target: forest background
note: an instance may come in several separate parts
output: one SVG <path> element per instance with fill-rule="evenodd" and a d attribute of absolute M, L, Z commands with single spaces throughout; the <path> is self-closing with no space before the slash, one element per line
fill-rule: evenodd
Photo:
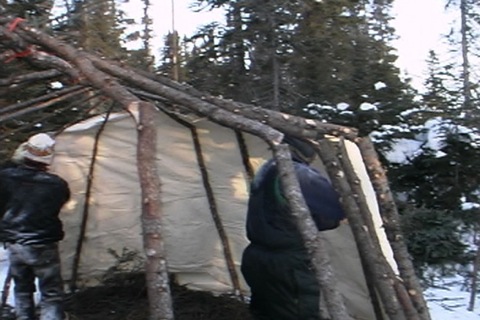
<path fill-rule="evenodd" d="M 426 58 L 427 74 L 421 88 L 412 86 L 412 80 L 401 73 L 395 62 L 399 58 L 393 44 L 397 36 L 392 24 L 392 0 L 274 0 L 192 0 L 193 7 L 205 10 L 220 8 L 225 16 L 224 23 L 213 22 L 200 27 L 189 37 L 173 31 L 164 35 L 163 44 L 153 43 L 153 20 L 159 18 L 170 19 L 170 12 L 154 12 L 150 0 L 136 0 L 137 8 L 141 8 L 141 19 L 133 20 L 124 10 L 126 1 L 102 0 L 67 0 L 63 1 L 31 0 L 14 1 L 0 0 L 0 13 L 26 18 L 30 23 L 85 50 L 187 83 L 200 90 L 234 100 L 337 124 L 356 127 L 362 135 L 373 139 L 384 164 L 403 220 L 402 225 L 415 266 L 426 287 L 435 286 L 440 278 L 449 275 L 460 276 L 471 296 L 469 310 L 474 306 L 480 257 L 479 176 L 480 156 L 478 129 L 479 125 L 478 74 L 480 3 L 474 0 L 444 0 L 444 6 L 458 19 L 444 39 L 449 53 L 448 59 L 432 50 Z M 4 123 L 0 129 L 2 145 L 14 146 L 28 135 L 85 117 L 85 111 L 66 103 L 65 108 L 43 109 L 41 115 L 27 116 Z M 61 83 L 46 83 L 17 90 L 0 88 L 0 107 L 60 89 Z M 28 71 L 31 67 L 17 59 L 0 66 L 0 78 Z M 400 157 L 395 156 L 407 143 L 416 147 Z M 10 149 L 5 147 L 0 155 L 5 157 Z M 433 145 L 431 131 L 436 132 Z"/>

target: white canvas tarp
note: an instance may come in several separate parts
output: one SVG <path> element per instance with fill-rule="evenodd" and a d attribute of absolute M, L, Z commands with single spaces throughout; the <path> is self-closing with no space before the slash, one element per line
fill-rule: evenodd
<path fill-rule="evenodd" d="M 164 217 L 164 234 L 169 271 L 175 273 L 177 282 L 193 289 L 222 293 L 233 292 L 231 277 L 228 271 L 223 246 L 212 216 L 212 203 L 209 203 L 206 183 L 211 187 L 215 206 L 219 214 L 229 242 L 236 271 L 240 279 L 242 292 L 248 295 L 249 290 L 241 275 L 240 266 L 242 252 L 248 242 L 245 236 L 245 224 L 249 179 L 237 138 L 233 130 L 213 123 L 203 118 L 190 122 L 195 128 L 205 166 L 203 173 L 194 144 L 194 136 L 190 128 L 159 111 L 156 120 L 158 132 L 158 149 L 157 162 L 161 185 L 162 212 Z M 142 255 L 142 232 L 140 220 L 140 190 L 136 162 L 136 147 L 137 137 L 135 121 L 127 114 L 114 114 L 100 135 L 92 179 L 92 185 L 88 206 L 88 216 L 78 269 L 78 283 L 90 284 L 101 278 L 118 260 L 109 251 L 120 253 L 126 248 L 130 251 L 137 251 Z M 64 279 L 71 280 L 75 254 L 79 243 L 89 174 L 96 136 L 104 117 L 97 117 L 71 127 L 57 137 L 56 153 L 52 170 L 68 180 L 72 193 L 72 198 L 62 212 L 66 235 L 61 247 Z M 327 242 L 335 274 L 339 281 L 339 289 L 345 299 L 347 309 L 357 319 L 374 319 L 374 315 L 356 246 L 348 223 L 335 230 L 323 233 L 323 239 Z M 347 143 L 348 150 L 369 203 L 385 255 L 395 269 L 391 250 L 382 228 L 374 193 L 357 148 L 353 143 Z M 248 161 L 254 170 L 272 156 L 265 141 L 248 134 L 243 134 L 248 152 Z M 321 170 L 322 163 L 316 163 Z"/>

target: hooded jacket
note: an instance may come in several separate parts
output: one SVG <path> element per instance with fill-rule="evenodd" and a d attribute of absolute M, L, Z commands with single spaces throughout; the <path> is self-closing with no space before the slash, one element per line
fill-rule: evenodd
<path fill-rule="evenodd" d="M 29 244 L 42 244 L 56 242 L 62 240 L 64 235 L 62 223 L 58 216 L 62 207 L 69 199 L 70 191 L 67 182 L 55 174 L 50 173 L 25 166 L 8 166 L 0 169 L 0 241 L 10 243 Z"/>
<path fill-rule="evenodd" d="M 262 166 L 252 182 L 247 215 L 247 236 L 252 244 L 278 249 L 302 247 L 303 241 L 290 212 L 287 201 L 283 194 L 277 167 L 273 159 Z M 328 180 L 317 171 L 306 164 L 294 158 L 294 167 L 303 195 L 312 217 L 319 231 L 329 230 L 338 227 L 339 223 L 345 216 L 340 204 L 338 195 L 333 188 Z"/>
<path fill-rule="evenodd" d="M 283 194 L 277 166 L 273 159 L 262 166 L 252 182 L 247 215 L 247 236 L 251 242 L 244 251 L 242 258 L 242 273 L 252 292 L 250 307 L 256 319 L 275 320 L 310 320 L 319 319 L 320 289 L 301 235 L 290 212 L 288 202 Z M 344 213 L 341 207 L 338 195 L 325 177 L 293 155 L 294 167 L 302 193 L 311 215 L 319 231 L 327 230 L 336 228 L 344 217 Z"/>

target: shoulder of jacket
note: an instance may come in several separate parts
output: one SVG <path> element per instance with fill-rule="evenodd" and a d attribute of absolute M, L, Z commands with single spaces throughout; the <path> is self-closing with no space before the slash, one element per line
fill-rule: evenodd
<path fill-rule="evenodd" d="M 297 174 L 298 173 L 303 174 L 307 174 L 320 175 L 320 173 L 314 168 L 304 163 L 294 161 L 294 168 Z"/>
<path fill-rule="evenodd" d="M 295 164 L 295 169 L 297 176 L 298 179 L 300 183 L 304 182 L 313 181 L 317 181 L 326 182 L 330 183 L 328 178 L 320 173 L 318 170 L 308 165 L 299 163 L 300 164 Z"/>
<path fill-rule="evenodd" d="M 36 180 L 40 182 L 59 183 L 66 183 L 66 181 L 62 178 L 54 173 L 43 171 L 32 171 L 31 174 L 34 180 Z"/>
<path fill-rule="evenodd" d="M 0 169 L 0 175 L 5 176 L 12 176 L 21 175 L 23 171 L 19 170 L 19 167 L 13 166 L 5 166 L 1 168 Z"/>

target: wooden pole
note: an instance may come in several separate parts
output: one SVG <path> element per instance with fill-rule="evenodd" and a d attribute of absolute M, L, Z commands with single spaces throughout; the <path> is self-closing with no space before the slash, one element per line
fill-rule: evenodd
<path fill-rule="evenodd" d="M 140 102 L 138 108 L 128 108 L 138 110 L 137 129 L 138 134 L 137 155 L 137 164 L 140 181 L 142 205 L 142 212 L 141 216 L 142 224 L 144 249 L 147 259 L 145 265 L 147 291 L 149 299 L 149 320 L 174 320 L 173 306 L 169 281 L 166 252 L 164 245 L 164 239 L 162 229 L 162 219 L 163 213 L 161 203 L 161 182 L 157 172 L 156 160 L 157 148 L 157 138 L 155 118 L 157 110 L 153 104 L 146 102 Z"/>
<path fill-rule="evenodd" d="M 388 180 L 384 169 L 380 162 L 374 146 L 368 136 L 357 140 L 357 144 L 359 148 L 369 176 L 376 194 L 385 232 L 392 248 L 393 254 L 398 266 L 400 275 L 411 299 L 419 315 L 421 320 L 431 320 L 427 305 L 422 292 L 422 288 L 415 273 L 412 261 L 405 242 L 403 234 L 400 227 L 400 218 L 393 196 L 389 187 Z"/>
<path fill-rule="evenodd" d="M 97 160 L 98 148 L 101 135 L 102 134 L 110 116 L 111 108 L 110 108 L 105 117 L 95 136 L 91 160 L 87 177 L 87 181 L 85 189 L 85 196 L 83 205 L 82 220 L 81 218 L 79 237 L 78 236 L 75 252 L 73 259 L 71 280 L 70 287 L 71 292 L 75 292 L 77 288 L 76 284 L 78 276 L 78 272 L 81 256 L 83 245 L 86 235 L 86 229 L 89 215 L 90 203 L 90 197 L 93 184 L 94 173 L 96 161 Z"/>
<path fill-rule="evenodd" d="M 341 201 L 359 250 L 359 254 L 363 256 L 368 267 L 374 275 L 373 279 L 375 286 L 387 314 L 390 320 L 405 320 L 407 319 L 399 302 L 393 286 L 395 280 L 389 270 L 382 252 L 378 252 L 370 235 L 367 227 L 360 212 L 356 199 L 359 195 L 355 193 L 345 176 L 345 171 L 333 147 L 327 140 L 322 140 L 320 144 L 319 152 L 331 179 L 332 184 L 340 195 Z"/>

